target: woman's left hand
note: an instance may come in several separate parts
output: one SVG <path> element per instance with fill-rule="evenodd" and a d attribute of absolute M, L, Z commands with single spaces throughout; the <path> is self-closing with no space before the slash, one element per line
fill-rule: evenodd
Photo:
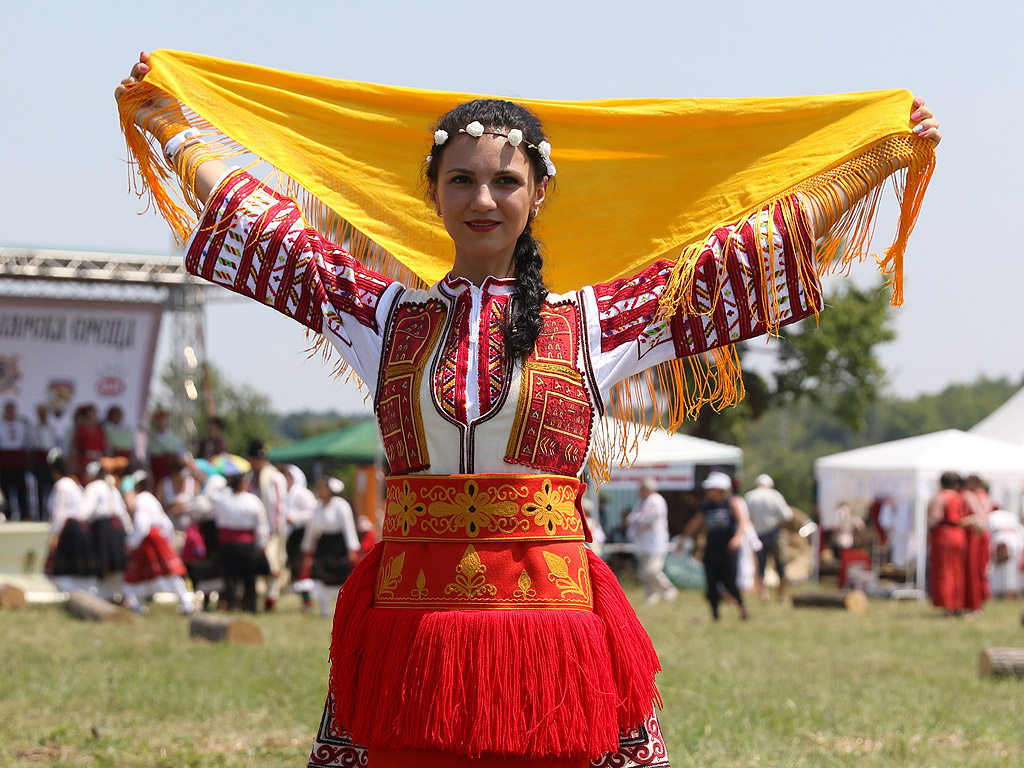
<path fill-rule="evenodd" d="M 912 129 L 919 137 L 930 140 L 937 146 L 940 142 L 942 137 L 939 131 L 939 122 L 934 116 L 932 111 L 926 106 L 923 98 L 915 97 L 910 117 L 910 121 L 914 124 Z"/>

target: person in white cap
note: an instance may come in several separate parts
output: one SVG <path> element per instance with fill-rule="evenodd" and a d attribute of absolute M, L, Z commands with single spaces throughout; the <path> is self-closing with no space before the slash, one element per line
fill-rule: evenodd
<path fill-rule="evenodd" d="M 718 621 L 721 590 L 728 592 L 737 602 L 743 619 L 748 619 L 748 612 L 736 583 L 738 556 L 742 542 L 746 518 L 741 507 L 739 499 L 732 494 L 732 479 L 722 471 L 711 471 L 702 484 L 706 496 L 699 510 L 688 523 L 683 533 L 683 537 L 692 537 L 702 526 L 705 531 L 705 543 L 703 559 L 707 584 L 706 596 L 711 607 L 713 619 Z"/>
<path fill-rule="evenodd" d="M 764 580 L 768 554 L 771 553 L 779 580 L 777 598 L 780 602 L 784 599 L 784 595 L 787 584 L 784 561 L 781 550 L 782 543 L 780 534 L 782 524 L 792 519 L 792 511 L 780 492 L 775 489 L 773 480 L 768 474 L 760 474 L 755 479 L 755 488 L 745 495 L 750 521 L 763 546 L 757 553 L 759 591 L 762 602 L 767 602 L 770 595 Z"/>
<path fill-rule="evenodd" d="M 358 559 L 360 546 L 352 509 L 349 503 L 341 494 L 345 484 L 338 478 L 322 475 L 315 483 L 315 495 L 319 504 L 307 524 L 300 549 L 310 561 L 310 573 L 314 583 L 314 590 L 319 602 L 321 614 L 325 618 L 330 616 L 340 590 Z"/>
<path fill-rule="evenodd" d="M 669 546 L 668 513 L 666 500 L 657 491 L 657 483 L 653 477 L 646 477 L 639 486 L 640 500 L 625 518 L 627 536 L 637 546 L 638 574 L 644 585 L 647 604 L 653 604 L 662 599 L 669 601 L 675 600 L 679 593 L 662 571 Z"/>

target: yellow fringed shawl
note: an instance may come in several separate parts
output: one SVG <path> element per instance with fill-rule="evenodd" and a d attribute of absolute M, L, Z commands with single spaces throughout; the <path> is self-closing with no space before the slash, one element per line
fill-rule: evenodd
<path fill-rule="evenodd" d="M 879 267 L 892 278 L 894 304 L 902 302 L 902 257 L 934 165 L 934 146 L 910 133 L 911 93 L 901 90 L 794 98 L 599 100 L 582 103 L 520 99 L 546 124 L 559 182 L 534 230 L 545 246 L 545 278 L 552 291 L 560 292 L 632 274 L 659 258 L 675 259 L 680 265 L 661 300 L 662 311 L 689 308 L 691 271 L 699 246 L 716 227 L 732 224 L 797 190 L 811 197 L 824 211 L 836 210 L 835 188 L 878 177 L 881 169 L 898 164 L 909 169 L 893 178 L 901 211 L 896 236 Z M 182 238 L 194 227 L 194 217 L 169 191 L 170 171 L 162 155 L 131 123 L 133 111 L 158 87 L 180 100 L 193 123 L 208 132 L 207 145 L 223 158 L 251 153 L 274 167 L 311 222 L 370 266 L 412 285 L 429 284 L 445 276 L 453 260 L 452 243 L 426 200 L 423 170 L 435 118 L 474 95 L 411 89 L 314 77 L 181 52 L 156 51 L 145 84 L 120 100 L 122 126 L 145 191 Z M 705 401 L 719 408 L 738 398 L 735 353 L 729 349 L 716 352 L 713 360 L 689 360 L 689 377 L 681 360 L 620 388 L 610 409 L 617 417 L 674 428 Z M 818 243 L 817 270 L 842 269 L 866 254 L 882 183 L 874 180 L 871 191 Z M 641 403 L 652 390 L 677 392 L 667 414 L 643 417 Z M 813 270 L 815 254 L 803 254 L 804 270 Z"/>

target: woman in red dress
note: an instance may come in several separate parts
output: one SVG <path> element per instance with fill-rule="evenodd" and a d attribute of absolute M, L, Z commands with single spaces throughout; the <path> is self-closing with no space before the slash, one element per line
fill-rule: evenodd
<path fill-rule="evenodd" d="M 944 609 L 946 615 L 961 615 L 965 608 L 965 576 L 967 552 L 967 534 L 962 523 L 967 514 L 963 498 L 958 489 L 962 482 L 960 476 L 953 472 L 945 472 L 940 479 L 940 491 L 930 502 L 928 511 L 930 531 L 930 549 L 929 562 L 931 595 L 934 606 Z"/>
<path fill-rule="evenodd" d="M 83 485 L 90 481 L 84 469 L 90 462 L 98 461 L 107 454 L 107 446 L 106 433 L 103 425 L 99 422 L 95 406 L 90 404 L 82 406 L 76 417 L 73 439 L 73 447 L 76 463 L 76 474 Z"/>
<path fill-rule="evenodd" d="M 965 608 L 972 613 L 981 611 L 984 603 L 992 596 L 987 573 L 991 538 L 988 526 L 988 516 L 993 507 L 987 492 L 978 475 L 971 475 L 965 479 L 962 494 L 967 515 L 964 521 L 967 539 L 966 567 L 965 572 Z"/>

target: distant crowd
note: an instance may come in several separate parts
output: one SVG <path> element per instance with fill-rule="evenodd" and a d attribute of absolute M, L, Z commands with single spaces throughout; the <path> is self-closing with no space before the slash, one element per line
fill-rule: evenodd
<path fill-rule="evenodd" d="M 93 405 L 76 409 L 73 424 L 64 429 L 48 408 L 40 407 L 34 426 L 19 417 L 14 403 L 7 402 L 0 425 L 3 489 L 11 519 L 48 521 L 51 536 L 45 571 L 61 591 L 85 590 L 144 612 L 149 598 L 158 593 L 177 594 L 182 612 L 191 613 L 197 607 L 272 611 L 285 588 L 301 594 L 305 610 L 312 610 L 317 597 L 322 615 L 331 613 L 338 590 L 356 561 L 372 547 L 377 537 L 371 522 L 363 517 L 356 521 L 339 478 L 323 476 L 309 489 L 305 475 L 295 465 L 273 466 L 260 442 L 250 445 L 247 458 L 226 452 L 219 420 L 211 420 L 209 433 L 193 454 L 187 454 L 182 439 L 170 430 L 166 412 L 155 413 L 144 462 L 138 459 L 133 430 L 121 426 L 121 409 L 111 408 L 104 423 L 99 422 Z"/>
<path fill-rule="evenodd" d="M 34 422 L 19 413 L 15 401 L 5 401 L 0 419 L 0 489 L 5 505 L 3 512 L 9 520 L 45 520 L 49 519 L 53 481 L 47 458 L 54 450 L 63 455 L 81 484 L 86 481 L 86 468 L 89 463 L 107 457 L 122 457 L 131 461 L 142 455 L 158 483 L 171 472 L 171 464 L 185 454 L 183 439 L 170 429 L 166 412 L 159 410 L 154 413 L 146 447 L 137 445 L 137 429 L 125 421 L 123 408 L 116 405 L 109 407 L 102 422 L 94 404 L 86 403 L 77 405 L 41 404 L 36 408 Z M 216 442 L 221 424 L 211 426 L 211 436 Z M 223 450 L 223 440 L 218 447 Z"/>

